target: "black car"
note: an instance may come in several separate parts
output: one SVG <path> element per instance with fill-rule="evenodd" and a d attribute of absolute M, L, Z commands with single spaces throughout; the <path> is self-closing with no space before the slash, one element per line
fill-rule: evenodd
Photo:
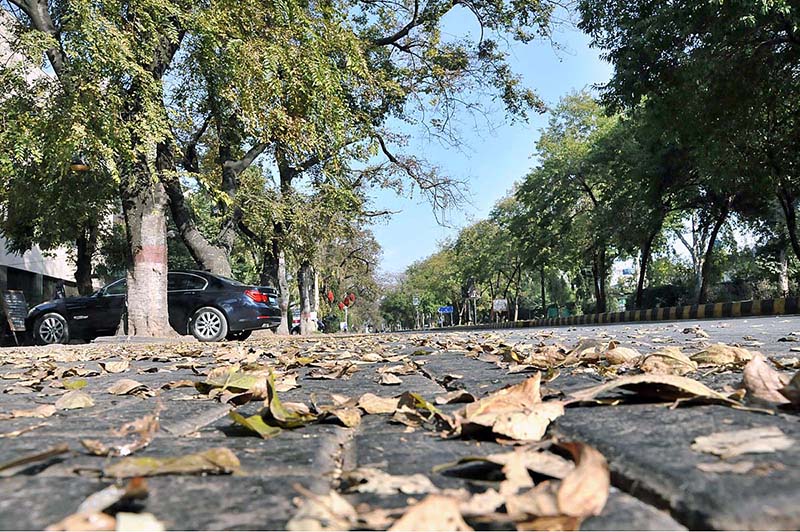
<path fill-rule="evenodd" d="M 191 334 L 200 341 L 245 340 L 253 330 L 278 327 L 281 317 L 276 289 L 245 285 L 234 280 L 202 271 L 177 271 L 168 273 L 168 300 L 170 325 L 181 335 Z M 126 279 L 121 279 L 105 286 L 91 296 L 54 299 L 31 308 L 26 320 L 26 329 L 31 331 L 35 342 L 41 344 L 67 343 L 71 339 L 91 340 L 100 336 L 110 336 L 116 333 L 126 306 Z"/>

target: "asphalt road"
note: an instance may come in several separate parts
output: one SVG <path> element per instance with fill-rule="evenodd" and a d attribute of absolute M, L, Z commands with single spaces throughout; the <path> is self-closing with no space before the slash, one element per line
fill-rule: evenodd
<path fill-rule="evenodd" d="M 430 400 L 453 389 L 464 389 L 479 397 L 532 376 L 530 372 L 515 373 L 495 355 L 506 345 L 560 344 L 570 349 L 582 338 L 617 342 L 645 353 L 663 346 L 681 346 L 689 354 L 715 342 L 745 347 L 792 364 L 800 341 L 779 341 L 800 332 L 800 317 L 781 317 L 487 331 L 302 338 L 256 338 L 246 342 L 209 345 L 196 343 L 102 344 L 0 350 L 0 465 L 65 444 L 71 451 L 0 471 L 0 529 L 41 529 L 74 512 L 89 495 L 114 483 L 106 468 L 122 459 L 93 456 L 79 443 L 83 439 L 118 441 L 109 431 L 149 414 L 160 404 L 160 429 L 150 444 L 133 455 L 156 458 L 182 456 L 224 446 L 236 454 L 242 466 L 235 475 L 201 475 L 169 474 L 148 478 L 149 497 L 128 510 L 152 513 L 167 529 L 285 529 L 308 500 L 335 490 L 361 512 L 368 508 L 400 511 L 425 494 L 361 490 L 346 481 L 350 472 L 371 468 L 393 475 L 425 475 L 438 490 L 485 487 L 498 479 L 455 476 L 434 471 L 435 467 L 461 458 L 507 452 L 510 448 L 491 441 L 441 438 L 437 433 L 392 422 L 389 415 L 364 415 L 359 425 L 349 428 L 329 423 L 315 423 L 285 431 L 271 439 L 260 439 L 234 426 L 227 414 L 229 406 L 190 387 L 175 385 L 205 381 L 215 368 L 232 365 L 266 365 L 285 375 L 296 374 L 297 387 L 279 393 L 282 401 L 309 404 L 330 392 L 353 398 L 369 392 L 389 398 L 409 390 Z M 602 452 L 610 466 L 613 488 L 602 514 L 583 521 L 582 529 L 800 529 L 800 427 L 797 411 L 769 414 L 717 405 L 697 405 L 672 408 L 662 403 L 637 402 L 608 406 L 571 407 L 549 427 L 548 437 L 585 442 Z M 695 438 L 717 432 L 757 428 L 777 427 L 796 443 L 791 448 L 745 456 L 752 466 L 746 473 L 710 473 L 697 466 L 720 460 L 692 449 Z M 12 412 L 55 403 L 68 392 L 63 386 L 77 386 L 94 400 L 92 407 L 59 411 L 47 418 L 11 417 Z M 614 378 L 588 365 L 563 370 L 547 386 L 563 394 Z M 719 391 L 738 386 L 742 368 L 723 368 L 718 371 L 700 370 L 689 375 Z M 381 384 L 382 371 L 414 362 L 396 385 Z M 108 391 L 122 379 L 134 379 L 146 389 L 119 396 Z M 487 345 L 485 356 L 465 356 L 464 345 Z M 261 400 L 237 408 L 245 416 L 259 411 Z M 475 527 L 513 528 L 513 523 L 469 523 Z M 451 413 L 464 405 L 447 405 L 441 409 Z M 129 364 L 119 372 L 107 362 Z"/>

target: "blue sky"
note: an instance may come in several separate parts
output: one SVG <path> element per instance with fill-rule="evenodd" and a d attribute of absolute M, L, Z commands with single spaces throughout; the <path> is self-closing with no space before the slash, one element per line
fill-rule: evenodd
<path fill-rule="evenodd" d="M 406 151 L 425 157 L 448 174 L 468 181 L 470 205 L 450 215 L 450 227 L 439 227 L 428 204 L 421 197 L 400 197 L 389 191 L 375 191 L 375 207 L 399 211 L 388 222 L 378 223 L 372 228 L 383 249 L 382 271 L 387 272 L 401 272 L 410 264 L 435 252 L 439 241 L 457 234 L 459 228 L 487 216 L 492 207 L 536 163 L 532 156 L 535 142 L 548 119 L 547 115 L 535 115 L 526 123 L 511 125 L 503 123 L 504 113 L 500 110 L 490 118 L 500 126 L 491 131 L 477 131 L 468 127 L 460 130 L 466 146 L 459 151 L 430 141 L 423 133 L 414 135 Z M 599 58 L 598 51 L 590 48 L 586 36 L 573 27 L 564 27 L 554 37 L 560 48 L 555 50 L 549 42 L 535 42 L 525 46 L 517 45 L 511 49 L 511 65 L 524 80 L 548 105 L 556 103 L 560 97 L 571 91 L 606 82 L 612 74 L 611 66 Z M 457 19 L 449 23 L 455 33 L 466 20 Z"/>

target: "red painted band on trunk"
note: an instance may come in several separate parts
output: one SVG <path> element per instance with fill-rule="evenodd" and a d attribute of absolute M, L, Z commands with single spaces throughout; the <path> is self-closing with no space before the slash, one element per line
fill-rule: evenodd
<path fill-rule="evenodd" d="M 166 246 L 153 245 L 155 246 L 143 246 L 136 254 L 134 258 L 134 263 L 156 263 L 163 264 L 167 262 L 167 250 Z"/>

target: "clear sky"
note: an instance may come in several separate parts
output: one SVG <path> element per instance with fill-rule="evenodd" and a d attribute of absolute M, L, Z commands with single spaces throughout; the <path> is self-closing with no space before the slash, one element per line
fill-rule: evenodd
<path fill-rule="evenodd" d="M 504 113 L 500 110 L 491 120 L 500 126 L 491 131 L 476 131 L 471 128 L 460 130 L 466 146 L 460 150 L 444 147 L 420 134 L 414 137 L 406 150 L 426 158 L 447 174 L 466 180 L 469 184 L 470 205 L 450 216 L 450 228 L 438 225 L 428 204 L 421 197 L 400 197 L 389 191 L 375 191 L 375 207 L 399 211 L 387 222 L 375 224 L 373 230 L 384 251 L 381 269 L 385 272 L 401 272 L 410 264 L 435 252 L 439 241 L 457 234 L 459 228 L 487 216 L 492 207 L 535 163 L 532 157 L 535 142 L 548 119 L 547 115 L 533 115 L 529 122 L 512 125 L 503 124 Z M 566 26 L 553 37 L 560 49 L 554 49 L 549 42 L 535 42 L 525 46 L 517 45 L 512 50 L 511 65 L 524 80 L 548 105 L 557 103 L 559 98 L 571 91 L 606 82 L 612 74 L 611 66 L 599 58 L 598 51 L 590 48 L 587 37 L 576 28 Z M 456 19 L 449 25 L 454 26 L 461 22 Z"/>

